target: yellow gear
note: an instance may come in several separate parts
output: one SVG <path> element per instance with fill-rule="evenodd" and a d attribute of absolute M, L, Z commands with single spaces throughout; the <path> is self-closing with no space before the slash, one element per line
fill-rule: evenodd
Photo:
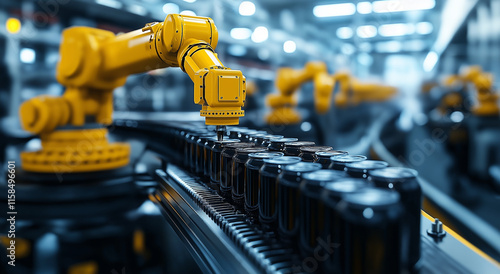
<path fill-rule="evenodd" d="M 121 167 L 129 163 L 130 146 L 125 143 L 108 143 L 107 136 L 108 132 L 106 128 L 95 129 L 60 130 L 51 133 L 41 134 L 42 149 L 38 151 L 21 153 L 21 159 L 24 169 L 35 172 L 69 173 L 107 170 Z"/>

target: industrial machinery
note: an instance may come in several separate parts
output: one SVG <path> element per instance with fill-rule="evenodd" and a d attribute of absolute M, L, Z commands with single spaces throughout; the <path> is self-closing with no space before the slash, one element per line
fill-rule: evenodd
<path fill-rule="evenodd" d="M 27 171 L 50 173 L 58 172 L 71 173 L 114 169 L 127 165 L 129 161 L 129 148 L 127 144 L 119 143 L 108 143 L 107 130 L 101 126 L 112 123 L 112 93 L 114 89 L 124 84 L 128 75 L 166 67 L 179 67 L 188 74 L 194 84 L 194 102 L 203 106 L 199 114 L 205 118 L 206 124 L 219 126 L 237 125 L 244 112 L 241 108 L 245 101 L 245 78 L 241 72 L 224 67 L 214 51 L 218 41 L 218 32 L 212 19 L 208 18 L 169 14 L 163 22 L 149 23 L 141 29 L 128 33 L 116 36 L 112 32 L 85 27 L 73 27 L 64 31 L 60 50 L 60 61 L 57 68 L 57 80 L 66 87 L 66 91 L 62 97 L 39 96 L 23 103 L 19 112 L 23 127 L 28 131 L 40 135 L 42 142 L 42 150 L 33 152 L 23 152 L 22 157 L 23 168 Z"/>
<path fill-rule="evenodd" d="M 321 114 L 326 113 L 330 108 L 332 94 L 335 92 L 336 86 L 340 86 L 338 91 L 335 95 L 334 102 L 337 107 L 345 107 L 351 105 L 355 105 L 366 101 L 371 102 L 384 101 L 390 98 L 396 93 L 396 89 L 390 86 L 375 84 L 362 83 L 346 72 L 338 72 L 332 75 L 328 75 L 328 70 L 326 64 L 322 62 L 308 62 L 303 69 L 299 70 L 287 67 L 278 69 L 275 84 L 279 92 L 278 94 L 271 94 L 266 97 L 267 106 L 271 107 L 271 112 L 266 118 L 267 124 L 295 124 L 301 121 L 301 117 L 294 108 L 297 104 L 294 94 L 302 84 L 309 81 L 313 81 L 314 85 L 314 102 L 316 111 Z"/>

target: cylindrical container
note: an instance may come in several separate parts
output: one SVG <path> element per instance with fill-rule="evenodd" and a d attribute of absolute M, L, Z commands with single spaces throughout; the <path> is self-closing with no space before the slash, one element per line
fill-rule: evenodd
<path fill-rule="evenodd" d="M 367 158 L 366 156 L 360 155 L 339 155 L 331 157 L 332 165 L 328 168 L 331 169 L 343 171 L 345 170 L 345 165 L 349 163 L 357 162 L 366 160 Z"/>
<path fill-rule="evenodd" d="M 344 261 L 345 273 L 401 273 L 401 219 L 403 211 L 400 201 L 400 195 L 396 192 L 378 188 L 366 188 L 354 193 L 344 195 L 337 208 L 342 220 L 345 224 L 345 232 L 343 250 L 345 257 Z"/>
<path fill-rule="evenodd" d="M 300 149 L 301 147 L 308 146 L 314 146 L 315 144 L 315 142 L 309 141 L 294 141 L 296 142 L 285 143 L 285 147 L 283 152 L 284 152 L 286 156 L 299 156 L 301 152 Z"/>
<path fill-rule="evenodd" d="M 221 165 L 222 159 L 221 154 L 223 149 L 226 144 L 240 142 L 240 140 L 234 139 L 228 139 L 220 141 L 219 140 L 215 141 L 211 151 L 210 158 L 210 187 L 215 190 L 220 191 L 221 173 Z"/>
<path fill-rule="evenodd" d="M 205 145 L 206 141 L 210 138 L 216 138 L 216 135 L 213 133 L 208 133 L 201 135 L 198 139 L 196 143 L 196 151 L 195 156 L 196 154 L 195 169 L 195 173 L 200 176 L 204 174 L 205 156 Z"/>
<path fill-rule="evenodd" d="M 267 135 L 269 134 L 265 131 L 251 131 L 246 133 L 247 141 L 250 142 L 254 142 L 255 144 L 256 137 L 262 135 L 262 134 Z"/>
<path fill-rule="evenodd" d="M 318 239 L 324 234 L 325 225 L 324 218 L 325 211 L 324 205 L 321 199 L 321 194 L 325 186 L 338 180 L 345 177 L 345 173 L 340 171 L 323 169 L 309 173 L 303 175 L 300 187 L 300 220 L 299 247 L 301 254 L 306 257 L 312 256 L 314 255 L 314 251 L 319 245 Z"/>
<path fill-rule="evenodd" d="M 259 133 L 258 131 L 249 129 L 249 130 L 242 131 L 240 134 L 240 140 L 243 142 L 250 142 L 252 141 L 252 137 L 251 136 Z"/>
<path fill-rule="evenodd" d="M 295 164 L 301 161 L 300 157 L 286 156 L 277 158 L 264 160 L 264 164 L 260 170 L 259 204 L 259 221 L 267 227 L 272 230 L 276 229 L 277 221 L 278 188 L 277 179 L 283 168 L 287 165 Z"/>
<path fill-rule="evenodd" d="M 329 151 L 319 151 L 315 153 L 314 158 L 314 162 L 319 163 L 320 163 L 323 169 L 328 169 L 332 163 L 331 157 L 339 155 L 348 155 L 348 152 L 339 150 L 331 150 Z"/>
<path fill-rule="evenodd" d="M 266 135 L 260 136 L 262 135 L 258 136 L 257 136 L 255 141 L 257 146 L 261 147 L 265 147 L 266 148 L 269 146 L 271 138 L 272 139 L 284 138 L 284 136 L 280 135 Z"/>
<path fill-rule="evenodd" d="M 366 161 L 362 161 L 350 163 L 346 164 L 346 171 L 350 176 L 358 178 L 367 178 L 368 176 L 368 171 L 384 168 L 388 166 L 388 163 L 384 161 L 370 160 L 364 160 Z"/>
<path fill-rule="evenodd" d="M 253 153 L 249 154 L 249 158 L 245 165 L 246 167 L 246 172 L 244 184 L 245 188 L 244 197 L 245 195 L 245 210 L 251 217 L 258 218 L 259 210 L 259 194 L 260 178 L 259 173 L 260 169 L 264 164 L 264 159 L 270 159 L 284 156 L 282 152 L 264 152 L 262 153 Z"/>
<path fill-rule="evenodd" d="M 241 137 L 241 133 L 245 131 L 250 130 L 246 127 L 231 127 L 229 130 L 229 139 L 240 139 Z"/>
<path fill-rule="evenodd" d="M 345 273 L 345 265 L 343 265 L 345 257 L 343 250 L 345 244 L 344 240 L 345 234 L 345 224 L 340 217 L 336 209 L 343 196 L 344 195 L 358 191 L 371 185 L 367 180 L 352 178 L 343 178 L 331 183 L 326 184 L 322 193 L 321 199 L 325 205 L 325 213 L 324 217 L 325 223 L 325 230 L 321 240 L 327 243 L 331 243 L 331 250 L 326 250 L 325 254 L 328 254 L 327 258 L 324 262 L 324 271 L 330 273 Z"/>
<path fill-rule="evenodd" d="M 235 205 L 242 208 L 244 205 L 245 181 L 246 169 L 245 163 L 249 160 L 249 154 L 253 153 L 257 153 L 266 152 L 268 149 L 261 147 L 250 147 L 248 148 L 237 148 L 236 153 L 233 157 L 232 183 L 232 199 Z"/>
<path fill-rule="evenodd" d="M 307 147 L 302 147 L 300 148 L 301 154 L 300 152 L 299 157 L 301 157 L 303 161 L 308 162 L 314 162 L 315 154 L 316 152 L 323 151 L 329 151 L 334 149 L 330 146 L 305 146 Z"/>
<path fill-rule="evenodd" d="M 232 183 L 233 161 L 233 157 L 236 153 L 236 148 L 247 148 L 255 146 L 255 144 L 250 142 L 241 142 L 237 143 L 231 143 L 225 144 L 221 154 L 220 177 L 220 195 L 227 199 L 231 199 Z"/>
<path fill-rule="evenodd" d="M 300 223 L 300 183 L 304 174 L 321 169 L 321 165 L 317 163 L 311 163 L 301 162 L 291 165 L 285 166 L 278 178 L 278 232 L 281 240 L 288 243 L 295 245 L 298 238 Z"/>
<path fill-rule="evenodd" d="M 400 194 L 402 203 L 404 210 L 402 234 L 402 257 L 403 263 L 408 270 L 412 272 L 418 270 L 418 262 L 420 258 L 420 213 L 421 207 L 422 191 L 417 178 L 418 173 L 413 169 L 398 167 L 389 167 L 385 168 L 369 171 L 369 178 L 377 187 L 395 190 Z"/>
<path fill-rule="evenodd" d="M 211 138 L 207 138 L 204 144 L 203 156 L 204 160 L 203 159 L 204 164 L 203 169 L 203 174 L 206 178 L 210 179 L 211 163 L 211 152 L 215 141 L 217 141 L 217 137 L 209 137 Z"/>
<path fill-rule="evenodd" d="M 207 133 L 206 131 L 200 131 L 202 130 L 195 132 L 190 134 L 190 137 L 188 141 L 189 143 L 189 161 L 188 168 L 191 172 L 195 172 L 197 158 L 196 157 L 196 149 L 197 141 L 201 135 L 203 135 Z"/>
<path fill-rule="evenodd" d="M 269 140 L 269 144 L 268 147 L 269 151 L 283 152 L 284 151 L 285 143 L 294 142 L 298 140 L 297 138 L 274 138 Z"/>

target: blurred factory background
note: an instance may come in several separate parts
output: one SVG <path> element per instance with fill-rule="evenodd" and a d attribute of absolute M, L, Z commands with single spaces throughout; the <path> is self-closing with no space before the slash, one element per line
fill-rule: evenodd
<path fill-rule="evenodd" d="M 294 137 L 388 162 L 392 165 L 415 168 L 421 176 L 425 210 L 459 232 L 464 237 L 496 260 L 500 259 L 500 144 L 500 115 L 498 111 L 498 86 L 500 75 L 500 0 L 379 0 L 373 1 L 311 0 L 173 0 L 1 0 L 0 5 L 0 113 L 1 124 L 0 160 L 19 159 L 19 151 L 27 147 L 32 149 L 40 146 L 40 141 L 22 129 L 18 116 L 19 106 L 27 100 L 42 94 L 61 96 L 65 89 L 55 78 L 62 30 L 75 25 L 109 30 L 118 35 L 139 29 L 149 22 L 162 22 L 168 14 L 205 16 L 213 19 L 219 32 L 219 41 L 216 50 L 219 59 L 229 68 L 242 71 L 247 81 L 247 97 L 240 125 L 278 135 Z M 193 103 L 193 81 L 179 68 L 164 68 L 128 77 L 125 85 L 113 90 L 114 121 L 139 120 L 160 121 L 164 119 L 191 122 L 204 120 L 199 115 L 200 106 Z M 334 86 L 322 94 L 312 65 L 322 61 L 326 66 L 326 74 L 334 78 Z M 277 81 L 290 85 L 288 94 L 273 101 L 271 97 L 284 92 Z M 280 68 L 293 68 L 284 78 L 279 80 Z M 289 77 L 296 74 L 305 79 L 294 83 Z M 169 242 L 180 241 L 170 234 Z M 344 102 L 341 97 L 343 90 L 348 97 Z M 273 116 L 274 103 L 279 111 Z M 318 104 L 327 104 L 320 111 Z"/>

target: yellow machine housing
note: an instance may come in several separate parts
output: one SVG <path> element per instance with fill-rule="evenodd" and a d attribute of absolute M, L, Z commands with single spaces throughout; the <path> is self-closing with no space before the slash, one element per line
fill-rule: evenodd
<path fill-rule="evenodd" d="M 240 71 L 223 66 L 214 50 L 218 41 L 218 32 L 212 19 L 205 17 L 200 17 L 169 14 L 163 22 L 150 23 L 141 29 L 120 35 L 104 30 L 85 27 L 72 27 L 63 31 L 60 49 L 60 60 L 57 67 L 56 79 L 67 88 L 62 97 L 39 96 L 27 101 L 22 104 L 19 111 L 21 123 L 26 130 L 41 136 L 42 142 L 42 150 L 35 152 L 22 152 L 21 159 L 25 170 L 35 172 L 86 172 L 111 169 L 121 167 L 128 163 L 129 153 L 128 144 L 121 143 L 111 144 L 107 143 L 107 129 L 85 129 L 89 120 L 102 125 L 111 124 L 113 110 L 112 93 L 114 89 L 125 84 L 128 75 L 166 67 L 180 67 L 190 77 L 194 84 L 194 103 L 201 105 L 200 115 L 204 117 L 207 125 L 237 125 L 244 112 L 241 108 L 244 104 L 246 87 L 245 78 Z M 61 128 L 71 126 L 70 131 Z M 85 144 L 85 149 L 81 149 L 82 144 Z"/>
<path fill-rule="evenodd" d="M 334 99 L 336 107 L 344 107 L 350 105 L 356 105 L 362 102 L 369 101 L 384 101 L 393 96 L 396 92 L 396 88 L 372 83 L 361 83 L 349 74 L 345 72 L 340 72 L 329 76 L 326 64 L 323 62 L 308 62 L 303 69 L 298 70 L 287 67 L 281 68 L 277 71 L 275 84 L 280 93 L 267 95 L 266 102 L 271 109 L 271 113 L 266 117 L 267 124 L 279 124 L 284 125 L 297 123 L 301 121 L 301 117 L 294 107 L 297 103 L 294 94 L 302 84 L 309 81 L 313 81 L 314 85 L 314 98 L 315 108 L 318 113 L 323 114 L 329 110 L 331 105 L 331 97 L 337 84 L 340 85 L 339 90 Z"/>

